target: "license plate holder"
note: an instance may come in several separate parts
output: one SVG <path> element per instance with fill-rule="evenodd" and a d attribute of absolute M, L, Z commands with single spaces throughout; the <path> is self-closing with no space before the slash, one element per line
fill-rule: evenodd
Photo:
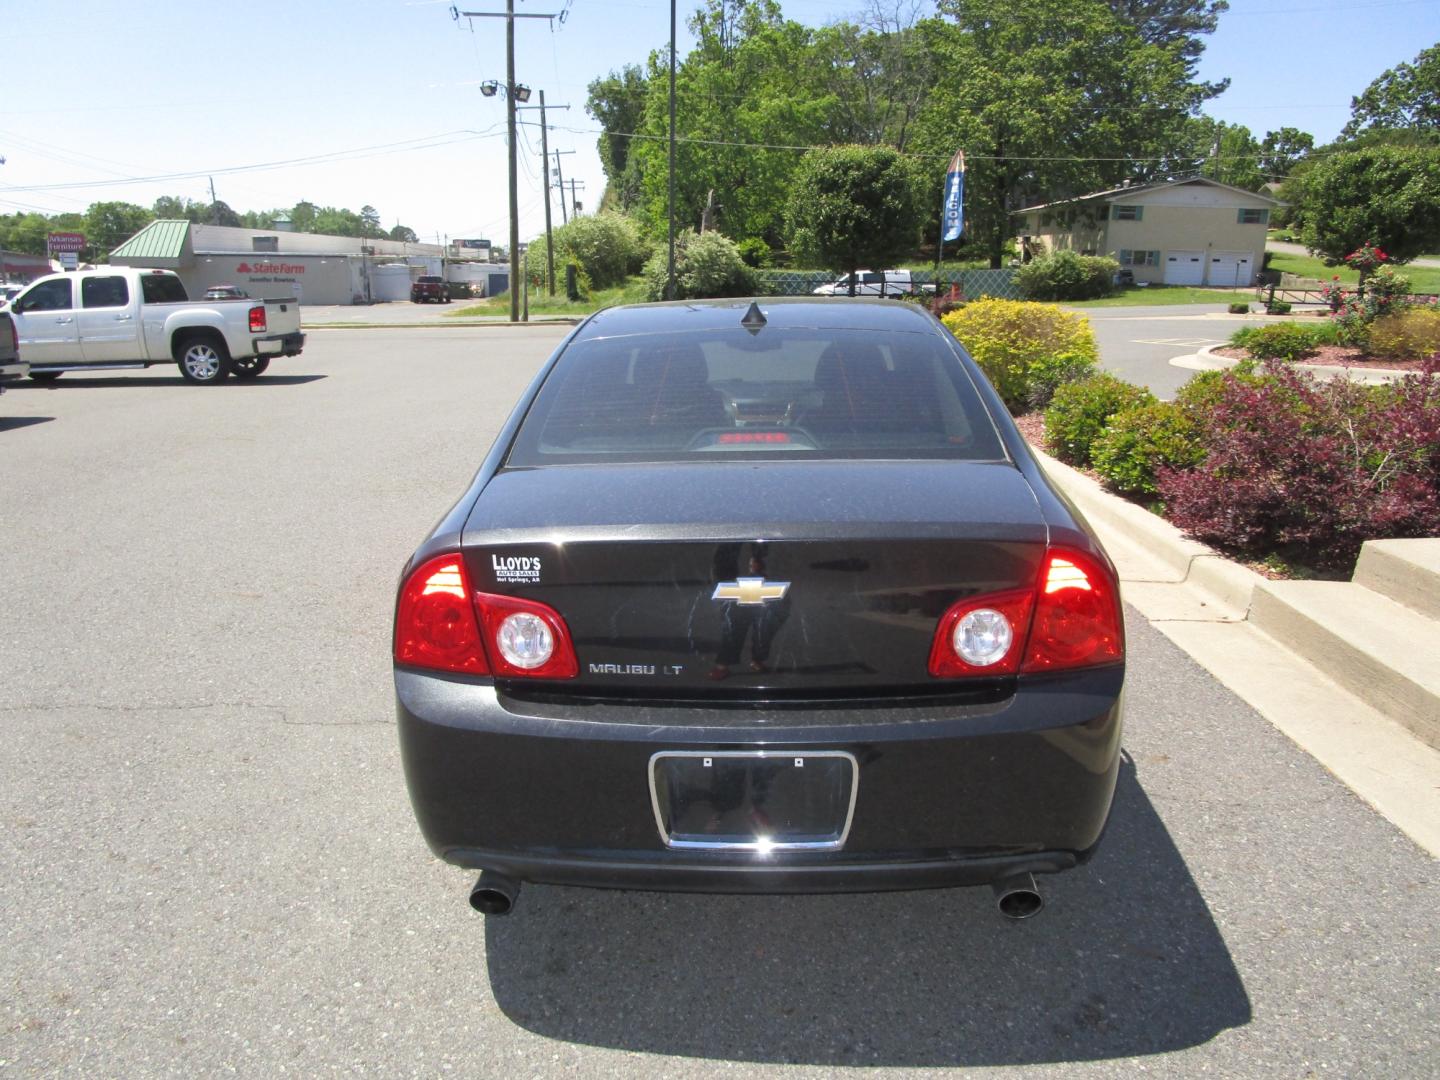
<path fill-rule="evenodd" d="M 836 850 L 843 847 L 850 829 L 858 786 L 858 761 L 847 751 L 659 751 L 650 758 L 649 777 L 652 806 L 662 841 L 670 848 L 759 852 Z"/>

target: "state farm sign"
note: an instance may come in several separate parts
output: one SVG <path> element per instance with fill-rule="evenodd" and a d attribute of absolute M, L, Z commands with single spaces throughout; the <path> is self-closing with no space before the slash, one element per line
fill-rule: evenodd
<path fill-rule="evenodd" d="M 265 262 L 257 262 L 253 264 L 246 262 L 241 262 L 236 269 L 236 274 L 304 274 L 306 269 L 303 264 L 296 264 Z"/>
<path fill-rule="evenodd" d="M 83 233 L 73 232 L 55 232 L 47 234 L 47 247 L 50 252 L 58 253 L 65 252 L 80 252 L 85 246 L 85 237 Z"/>

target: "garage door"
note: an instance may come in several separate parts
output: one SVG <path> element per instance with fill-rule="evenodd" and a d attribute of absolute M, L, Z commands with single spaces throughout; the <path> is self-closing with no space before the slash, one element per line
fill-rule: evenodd
<path fill-rule="evenodd" d="M 1215 286 L 1249 286 L 1253 279 L 1253 256 L 1247 252 L 1214 252 L 1210 257 L 1209 275 L 1208 284 Z"/>
<path fill-rule="evenodd" d="M 1174 251 L 1165 253 L 1164 283 L 1168 285 L 1200 285 L 1204 282 L 1205 260 L 1205 253 L 1201 251 Z"/>

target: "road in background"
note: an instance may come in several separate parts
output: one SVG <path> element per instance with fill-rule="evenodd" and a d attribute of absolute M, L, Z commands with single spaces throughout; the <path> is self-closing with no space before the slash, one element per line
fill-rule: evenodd
<path fill-rule="evenodd" d="M 1239 328 L 1284 320 L 1259 316 L 1228 315 L 1224 306 L 1193 306 L 1067 309 L 1087 317 L 1094 329 L 1101 356 L 1101 367 L 1134 384 L 1148 387 L 1159 397 L 1167 400 L 1173 397 L 1176 390 L 1195 374 L 1194 370 L 1175 367 L 1168 362 L 1173 358 L 1195 353 L 1204 346 L 1224 344 Z"/>
<path fill-rule="evenodd" d="M 1435 863 L 1147 625 L 1131 618 L 1126 761 L 1106 842 L 1091 865 L 1041 882 L 1049 906 L 1026 924 L 1000 920 L 987 889 L 826 897 L 702 897 L 525 886 L 512 917 L 485 922 L 464 902 L 471 875 L 440 863 L 424 848 L 407 802 L 393 724 L 388 641 L 393 592 L 404 558 L 466 484 L 515 398 L 566 327 L 315 332 L 304 352 L 252 385 L 185 386 L 171 368 L 24 386 L 0 399 L 0 669 L 0 1066 L 32 1076 L 438 1074 L 732 1077 L 786 1066 L 1013 1067 L 1011 1075 L 1103 1075 L 1429 1077 L 1440 1071 L 1440 882 Z"/>

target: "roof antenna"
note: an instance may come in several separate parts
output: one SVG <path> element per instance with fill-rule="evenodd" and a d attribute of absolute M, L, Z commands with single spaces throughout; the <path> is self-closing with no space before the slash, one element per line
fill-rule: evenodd
<path fill-rule="evenodd" d="M 752 335 L 756 335 L 767 324 L 767 320 L 763 313 L 753 300 L 741 321 L 741 325 L 745 327 Z"/>

